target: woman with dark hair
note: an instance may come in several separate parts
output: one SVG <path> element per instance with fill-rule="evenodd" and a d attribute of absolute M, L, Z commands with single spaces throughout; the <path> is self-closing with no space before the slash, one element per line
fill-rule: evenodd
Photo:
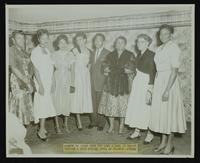
<path fill-rule="evenodd" d="M 53 117 L 56 116 L 56 113 L 54 105 L 53 106 L 52 94 L 55 90 L 55 84 L 54 67 L 54 63 L 51 57 L 51 55 L 48 49 L 47 50 L 47 46 L 49 39 L 49 35 L 48 31 L 44 29 L 41 29 L 37 31 L 37 38 L 39 43 L 32 51 L 31 56 L 31 60 L 34 66 L 35 74 L 35 78 L 36 90 L 34 97 L 34 113 L 35 123 L 39 122 L 40 126 L 37 135 L 41 140 L 47 140 L 47 132 L 45 128 L 45 119 L 49 117 Z"/>
<path fill-rule="evenodd" d="M 91 89 L 90 74 L 90 70 L 89 72 L 90 66 L 90 58 L 91 52 L 86 46 L 87 38 L 85 33 L 81 32 L 78 32 L 74 38 L 74 42 L 75 46 L 73 50 L 72 51 L 75 56 L 75 85 L 74 83 L 75 89 L 73 106 L 71 112 L 76 114 L 78 124 L 77 125 L 79 130 L 82 130 L 82 125 L 80 117 L 80 114 L 87 113 L 91 113 L 93 112 L 92 103 Z"/>
<path fill-rule="evenodd" d="M 160 152 L 163 154 L 173 154 L 175 149 L 173 143 L 174 133 L 185 133 L 186 129 L 186 125 L 185 116 L 180 88 L 178 77 L 178 69 L 180 64 L 179 57 L 181 52 L 178 46 L 172 40 L 172 35 L 174 31 L 173 27 L 169 25 L 162 25 L 159 30 L 159 37 L 162 43 L 158 48 L 155 55 L 154 60 L 156 65 L 157 73 L 154 84 L 152 101 L 151 110 L 150 122 L 149 127 L 152 131 L 157 132 L 162 134 L 162 139 L 160 145 L 155 150 L 155 152 Z"/>
<path fill-rule="evenodd" d="M 24 33 L 21 31 L 14 31 L 12 34 L 12 41 L 13 45 L 9 48 L 9 82 L 10 91 L 9 100 L 9 105 L 10 103 L 9 111 L 15 115 L 23 125 L 27 125 L 31 123 L 30 122 L 34 120 L 33 115 L 33 113 L 32 94 L 34 90 L 34 86 L 32 78 L 33 76 L 33 68 L 29 57 L 26 53 L 24 49 L 24 42 L 25 44 Z"/>
<path fill-rule="evenodd" d="M 73 62 L 74 64 L 75 59 L 73 54 L 68 47 L 68 38 L 65 34 L 60 34 L 56 39 L 53 44 L 55 49 L 56 50 L 52 56 L 52 58 L 55 63 L 56 70 L 54 74 L 55 76 L 56 84 L 56 88 L 54 93 L 53 94 L 53 100 L 57 114 L 56 119 L 55 117 L 56 131 L 57 133 L 61 133 L 61 131 L 59 125 L 58 118 L 59 114 L 64 116 L 64 127 L 68 134 L 70 132 L 69 131 L 67 123 L 68 117 L 70 114 L 72 98 L 73 93 L 72 95 L 70 92 L 70 86 L 74 86 L 74 73 L 73 66 L 74 68 Z"/>
<path fill-rule="evenodd" d="M 129 139 L 133 139 L 141 137 L 140 130 L 148 130 L 149 121 L 150 115 L 150 106 L 152 90 L 156 71 L 154 60 L 154 52 L 148 49 L 149 45 L 151 44 L 152 40 L 148 35 L 144 34 L 141 34 L 137 36 L 136 45 L 139 51 L 141 51 L 137 54 L 136 63 L 136 69 L 137 71 L 136 76 L 133 81 L 132 90 L 129 98 L 128 107 L 125 120 L 125 124 L 133 128 L 135 128 L 134 132 L 127 138 Z M 146 144 L 151 142 L 153 138 L 153 135 L 149 130 L 145 139 L 144 144 Z"/>
<path fill-rule="evenodd" d="M 103 64 L 103 67 L 104 73 L 107 77 L 105 81 L 104 88 L 98 110 L 99 114 L 102 114 L 108 117 L 109 119 L 110 126 L 107 132 L 108 133 L 113 133 L 114 131 L 114 118 L 119 116 L 120 120 L 119 134 L 122 134 L 124 126 L 124 122 L 127 108 L 128 100 L 130 92 L 129 85 L 129 75 L 133 75 L 135 71 L 135 58 L 133 53 L 125 49 L 127 42 L 126 38 L 122 36 L 121 36 L 116 39 L 114 44 L 115 50 L 107 55 Z"/>

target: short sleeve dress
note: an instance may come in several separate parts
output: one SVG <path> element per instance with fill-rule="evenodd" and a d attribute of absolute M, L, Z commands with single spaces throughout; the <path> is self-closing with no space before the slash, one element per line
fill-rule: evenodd
<path fill-rule="evenodd" d="M 39 88 L 39 86 L 36 80 L 35 79 L 36 91 L 34 97 L 34 115 L 35 123 L 38 123 L 40 118 L 46 118 L 56 116 L 56 113 L 55 108 L 53 104 L 52 93 L 51 94 L 52 80 L 54 68 L 54 63 L 51 57 L 51 55 L 47 48 L 45 48 L 45 51 L 48 53 L 44 55 L 40 46 L 36 46 L 32 51 L 31 56 L 31 60 L 36 69 L 39 71 L 40 78 L 44 88 L 44 95 L 40 95 L 38 92 Z"/>
<path fill-rule="evenodd" d="M 165 90 L 169 80 L 171 72 L 172 72 L 172 68 L 179 68 L 180 63 L 179 58 L 179 56 L 181 52 L 178 46 L 174 42 L 170 41 L 164 46 L 162 44 L 157 50 L 154 59 L 156 65 L 157 73 L 154 83 L 153 95 L 151 108 L 150 121 L 149 127 L 152 131 L 165 134 L 169 134 L 173 132 L 178 133 L 185 133 L 186 129 L 186 125 L 185 114 L 183 106 L 182 97 L 181 91 L 179 83 L 179 77 L 177 76 L 176 80 L 171 88 L 169 93 L 169 97 L 168 101 L 163 102 L 162 100 L 162 96 Z"/>
<path fill-rule="evenodd" d="M 56 51 L 52 56 L 52 58 L 55 64 L 56 70 L 54 74 L 55 76 L 56 84 L 56 88 L 54 93 L 53 94 L 53 100 L 57 114 L 58 115 L 62 115 L 69 116 L 71 110 L 73 98 L 74 93 L 70 93 L 70 86 L 74 86 L 74 68 L 75 58 L 72 52 L 64 51 Z"/>

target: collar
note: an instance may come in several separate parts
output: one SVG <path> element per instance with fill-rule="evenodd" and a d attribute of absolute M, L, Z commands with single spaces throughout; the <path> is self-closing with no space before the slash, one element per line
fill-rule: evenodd
<path fill-rule="evenodd" d="M 100 54 L 104 47 L 102 46 L 101 48 L 97 49 L 96 50 L 96 51 L 99 50 L 99 54 Z"/>

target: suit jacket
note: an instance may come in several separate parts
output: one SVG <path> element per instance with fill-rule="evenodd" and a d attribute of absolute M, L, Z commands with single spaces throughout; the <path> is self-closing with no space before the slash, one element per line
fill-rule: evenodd
<path fill-rule="evenodd" d="M 95 61 L 95 56 L 96 50 L 93 51 L 91 57 L 91 81 L 92 89 L 96 91 L 103 91 L 104 81 L 105 81 L 105 77 L 102 70 L 102 64 L 104 61 L 106 57 L 110 52 L 110 51 L 104 48 L 103 48 L 96 62 Z"/>

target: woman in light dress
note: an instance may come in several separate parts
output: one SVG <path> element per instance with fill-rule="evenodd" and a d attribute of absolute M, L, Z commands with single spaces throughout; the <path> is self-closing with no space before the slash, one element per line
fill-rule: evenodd
<path fill-rule="evenodd" d="M 90 74 L 89 70 L 90 68 L 90 60 L 91 54 L 90 50 L 86 47 L 87 38 L 85 34 L 86 33 L 78 32 L 74 38 L 74 43 L 75 47 L 72 51 L 75 56 L 75 82 L 74 87 L 75 85 L 75 90 L 73 104 L 72 108 L 71 113 L 75 113 L 77 118 L 77 122 L 78 122 L 77 126 L 79 130 L 82 130 L 82 125 L 80 117 L 80 114 L 87 113 L 91 113 L 93 112 L 92 103 L 91 89 Z"/>
<path fill-rule="evenodd" d="M 47 45 L 49 40 L 49 36 L 48 31 L 44 29 L 41 29 L 37 31 L 38 45 L 32 51 L 31 56 L 31 60 L 34 66 L 35 74 L 35 78 L 36 90 L 37 90 L 34 96 L 34 113 L 35 123 L 39 123 L 39 129 L 37 135 L 41 140 L 47 140 L 47 132 L 45 128 L 45 119 L 49 117 L 53 117 L 56 116 L 56 111 L 54 105 L 53 106 L 52 94 L 55 90 L 55 79 L 53 73 L 54 75 L 54 64 L 49 51 L 47 48 Z"/>
<path fill-rule="evenodd" d="M 137 36 L 136 45 L 139 52 L 136 59 L 136 69 L 137 71 L 136 76 L 133 81 L 131 94 L 130 94 L 127 111 L 125 120 L 125 124 L 129 125 L 130 127 L 135 128 L 135 131 L 127 138 L 132 140 L 133 139 L 141 137 L 140 130 L 148 130 L 150 115 L 150 105 L 148 105 L 149 98 L 151 98 L 152 91 L 156 70 L 154 60 L 154 52 L 153 52 L 147 48 L 151 44 L 152 40 L 148 35 L 144 34 L 141 34 Z M 149 130 L 145 139 L 144 144 L 147 144 L 151 142 L 153 138 L 153 135 Z"/>
<path fill-rule="evenodd" d="M 157 132 L 162 134 L 162 139 L 160 145 L 155 150 L 155 152 L 160 152 L 164 154 L 173 154 L 175 149 L 173 143 L 174 133 L 185 133 L 186 129 L 186 123 L 184 110 L 182 100 L 181 92 L 179 82 L 178 73 L 178 69 L 180 64 L 179 57 L 181 52 L 178 46 L 172 40 L 172 35 L 174 31 L 173 27 L 169 25 L 162 25 L 158 32 L 160 40 L 163 43 L 157 48 L 154 60 L 156 65 L 157 73 L 154 84 L 151 111 L 150 122 L 149 127 L 152 131 Z"/>
<path fill-rule="evenodd" d="M 54 93 L 53 94 L 53 100 L 57 114 L 56 118 L 55 119 L 56 129 L 57 133 L 62 133 L 59 126 L 58 118 L 59 114 L 64 116 L 64 127 L 68 134 L 69 133 L 68 124 L 67 126 L 68 116 L 70 115 L 72 99 L 73 99 L 73 95 L 70 91 L 70 87 L 75 85 L 74 84 L 74 63 L 75 59 L 73 53 L 69 51 L 68 44 L 68 39 L 66 35 L 60 34 L 54 42 L 55 53 L 51 56 L 55 64 L 56 69 L 54 74 L 55 76 L 56 84 L 56 88 Z"/>

